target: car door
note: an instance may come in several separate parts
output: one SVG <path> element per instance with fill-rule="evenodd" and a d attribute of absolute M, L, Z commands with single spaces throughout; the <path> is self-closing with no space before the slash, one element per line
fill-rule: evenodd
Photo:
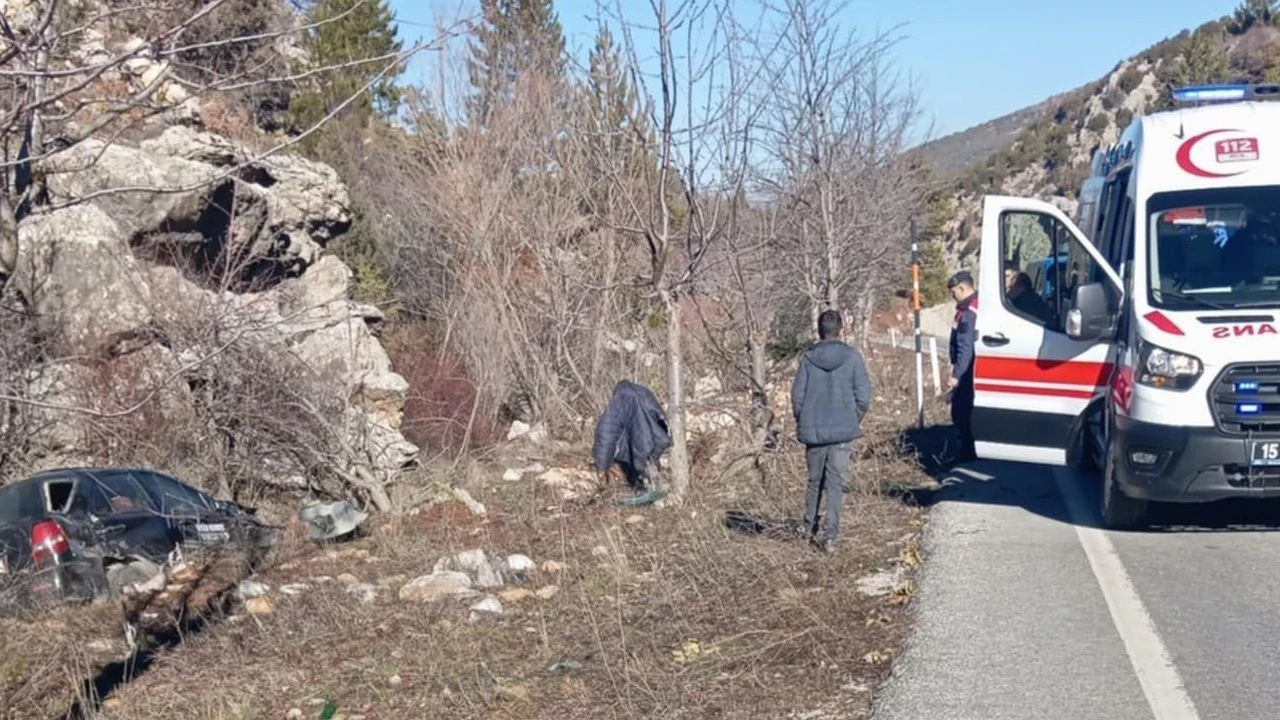
<path fill-rule="evenodd" d="M 1095 281 L 1105 285 L 1114 308 L 1120 308 L 1121 282 L 1096 249 L 1061 209 L 1040 200 L 992 195 L 984 199 L 982 240 L 979 262 L 977 333 L 975 351 L 973 432 L 977 454 L 982 458 L 1061 465 L 1068 463 L 1068 447 L 1077 440 L 1084 412 L 1096 400 L 1104 398 L 1113 366 L 1113 341 L 1082 341 L 1069 337 L 1064 328 L 1076 286 Z"/>

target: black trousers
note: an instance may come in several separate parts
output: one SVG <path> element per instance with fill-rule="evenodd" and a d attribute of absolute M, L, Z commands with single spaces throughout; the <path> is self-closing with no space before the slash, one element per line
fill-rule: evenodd
<path fill-rule="evenodd" d="M 959 432 L 961 441 L 961 452 L 971 456 L 975 454 L 974 440 L 972 429 L 972 416 L 974 404 L 974 379 L 972 373 L 960 378 L 959 383 L 952 393 L 951 402 L 951 418 L 953 424 Z"/>

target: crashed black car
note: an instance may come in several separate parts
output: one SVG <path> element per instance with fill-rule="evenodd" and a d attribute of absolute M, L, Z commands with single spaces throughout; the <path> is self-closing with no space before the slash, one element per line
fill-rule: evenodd
<path fill-rule="evenodd" d="M 165 564 L 192 552 L 233 545 L 244 550 L 252 566 L 271 560 L 282 530 L 257 520 L 252 509 L 215 498 L 168 475 L 148 469 L 128 468 L 68 468 L 42 472 L 0 488 L 0 606 L 26 608 L 67 601 L 100 601 L 116 596 L 127 586 L 146 581 L 158 574 Z"/>

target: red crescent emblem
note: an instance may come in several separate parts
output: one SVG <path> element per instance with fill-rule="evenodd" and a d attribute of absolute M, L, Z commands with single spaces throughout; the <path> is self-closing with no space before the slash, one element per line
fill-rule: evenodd
<path fill-rule="evenodd" d="M 1204 178 L 1223 178 L 1232 177 L 1243 173 L 1244 171 L 1228 173 L 1218 173 L 1203 169 L 1194 163 L 1191 156 L 1192 152 L 1201 141 L 1208 137 L 1224 133 L 1241 132 L 1234 129 L 1216 129 L 1191 137 L 1181 144 L 1177 152 L 1176 159 L 1180 168 L 1189 174 Z"/>

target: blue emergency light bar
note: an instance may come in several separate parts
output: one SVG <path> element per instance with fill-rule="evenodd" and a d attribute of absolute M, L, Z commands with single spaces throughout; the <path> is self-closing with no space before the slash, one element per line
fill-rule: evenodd
<path fill-rule="evenodd" d="M 1259 414 L 1261 411 L 1261 405 L 1258 403 L 1243 403 L 1237 404 L 1236 411 L 1237 415 L 1246 415 Z"/>
<path fill-rule="evenodd" d="M 1172 95 L 1177 102 L 1184 103 L 1211 102 L 1229 102 L 1256 99 L 1272 99 L 1280 96 L 1280 84 L 1211 84 L 1184 87 L 1173 90 Z"/>
<path fill-rule="evenodd" d="M 1234 391 L 1237 393 L 1247 393 L 1258 392 L 1260 389 L 1260 382 L 1256 381 L 1243 381 L 1234 383 Z"/>

